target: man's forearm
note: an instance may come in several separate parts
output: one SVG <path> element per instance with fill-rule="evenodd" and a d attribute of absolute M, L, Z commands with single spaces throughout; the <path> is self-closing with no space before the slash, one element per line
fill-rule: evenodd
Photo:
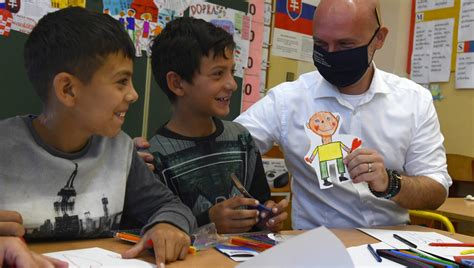
<path fill-rule="evenodd" d="M 424 176 L 402 176 L 401 184 L 401 188 L 399 194 L 395 196 L 392 200 L 402 207 L 409 209 L 435 209 L 439 207 L 445 200 L 447 195 L 445 188 L 441 184 L 434 180 L 428 177 Z"/>

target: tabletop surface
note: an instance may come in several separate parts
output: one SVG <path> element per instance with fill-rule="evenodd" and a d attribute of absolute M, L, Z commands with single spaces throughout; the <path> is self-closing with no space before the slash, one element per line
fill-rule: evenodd
<path fill-rule="evenodd" d="M 474 221 L 474 201 L 469 201 L 462 198 L 448 198 L 439 208 L 434 211 L 440 213 L 452 219 L 470 221 Z"/>
<path fill-rule="evenodd" d="M 78 240 L 74 241 L 52 242 L 31 243 L 27 245 L 31 248 L 30 249 L 38 253 L 44 253 L 58 251 L 96 247 L 107 249 L 118 253 L 122 253 L 130 247 L 130 243 L 124 241 L 120 241 L 112 238 L 106 238 L 104 239 Z M 167 267 L 175 268 L 184 267 L 233 267 L 238 264 L 217 251 L 213 249 L 198 252 L 196 255 L 188 255 L 184 261 L 179 261 L 165 265 Z M 330 229 L 343 243 L 347 247 L 355 246 L 370 243 L 375 243 L 379 241 L 355 229 Z M 463 242 L 467 242 L 474 243 L 474 237 L 457 234 L 452 234 L 444 231 L 411 225 L 401 226 L 384 227 L 384 229 L 423 231 L 434 231 L 453 238 Z M 140 255 L 139 259 L 154 263 L 154 257 L 146 251 Z M 284 231 L 284 233 L 294 234 L 301 233 L 301 231 Z"/>

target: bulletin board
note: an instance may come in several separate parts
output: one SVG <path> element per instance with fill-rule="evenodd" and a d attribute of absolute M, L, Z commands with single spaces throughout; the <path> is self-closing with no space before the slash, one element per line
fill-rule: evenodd
<path fill-rule="evenodd" d="M 454 18 L 453 40 L 453 44 L 458 43 L 454 40 L 457 40 L 458 18 L 459 14 L 460 0 L 454 0 L 454 5 L 451 7 L 420 12 L 416 13 L 416 4 L 417 0 L 412 0 L 411 20 L 410 25 L 410 30 L 409 47 L 407 61 L 407 73 L 411 74 L 411 60 L 413 52 L 414 33 L 415 27 L 415 23 L 422 22 L 445 19 Z M 455 71 L 456 61 L 456 47 L 457 46 L 453 45 L 452 49 L 451 62 L 451 71 Z"/>
<path fill-rule="evenodd" d="M 0 0 L 0 62 L 5 63 L 0 65 L 0 84 L 2 89 L 0 95 L 2 102 L 0 112 L 0 119 L 21 114 L 37 114 L 41 112 L 42 104 L 36 95 L 26 75 L 23 64 L 23 46 L 29 33 L 36 23 L 27 16 L 21 17 L 22 13 L 11 9 L 14 5 L 9 5 L 10 1 Z M 152 136 L 155 130 L 167 121 L 171 114 L 171 106 L 167 98 L 150 75 L 150 64 L 145 49 L 135 58 L 133 79 L 135 88 L 140 96 L 139 101 L 130 107 L 123 129 L 129 136 Z M 191 3 L 195 6 L 196 14 L 192 14 L 191 8 L 186 8 L 181 16 L 193 16 L 215 21 L 222 22 L 221 14 L 236 14 L 242 16 L 252 16 L 252 23 L 263 25 L 264 7 L 261 0 L 248 1 L 242 0 L 227 1 L 223 0 L 199 0 L 191 1 L 181 0 L 179 1 L 168 1 L 169 5 L 177 6 Z M 156 14 L 148 9 L 154 3 L 167 1 L 145 0 L 91 0 L 87 1 L 81 0 L 74 1 L 58 0 L 35 0 L 35 8 L 42 8 L 46 11 L 53 8 L 62 8 L 76 2 L 90 10 L 97 12 L 106 12 L 120 20 L 119 14 L 121 10 L 126 10 L 131 7 L 138 11 L 134 16 L 137 20 L 138 25 L 141 12 L 150 12 L 155 20 L 158 15 L 158 21 L 169 19 L 160 13 Z M 229 115 L 223 119 L 232 120 L 240 114 L 242 105 L 242 88 L 249 92 L 250 85 L 256 89 L 257 96 L 253 102 L 258 98 L 259 92 L 261 55 L 253 61 L 256 71 L 249 74 L 247 69 L 244 76 L 235 77 L 238 87 L 231 100 Z M 262 38 L 252 38 L 255 44 L 250 51 L 262 53 Z M 246 53 L 239 53 L 236 58 L 242 62 L 243 67 L 249 68 L 253 64 L 247 64 L 248 44 Z M 222 11 L 222 8 L 215 9 L 209 8 L 216 6 L 227 8 L 224 12 L 216 14 L 215 10 Z M 263 33 L 259 32 L 247 35 L 261 37 Z M 34 2 L 21 1 L 23 7 Z M 242 24 L 243 27 L 250 27 L 256 29 L 253 25 Z M 15 21 L 5 14 L 14 14 Z M 244 80 L 245 76 L 252 75 L 251 80 Z M 245 49 L 241 42 L 236 47 Z M 138 51 L 142 50 L 136 45 Z"/>
<path fill-rule="evenodd" d="M 409 50 L 407 60 L 407 72 L 412 80 L 420 84 L 427 85 L 433 83 L 450 82 L 451 72 L 455 72 L 455 88 L 474 88 L 474 0 L 412 0 L 412 5 L 410 29 Z"/>

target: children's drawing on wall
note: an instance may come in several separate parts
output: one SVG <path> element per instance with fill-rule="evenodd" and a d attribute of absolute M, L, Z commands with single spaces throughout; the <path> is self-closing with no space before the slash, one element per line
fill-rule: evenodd
<path fill-rule="evenodd" d="M 0 36 L 3 36 L 8 37 L 10 33 L 12 21 L 13 21 L 13 17 L 12 15 L 8 10 L 4 9 L 0 9 Z"/>
<path fill-rule="evenodd" d="M 156 27 L 152 30 L 153 36 L 155 36 L 159 35 L 166 25 L 169 22 L 179 16 L 177 12 L 177 11 L 169 9 L 163 8 L 161 10 L 160 8 L 158 15 L 158 19 Z"/>
<path fill-rule="evenodd" d="M 114 2 L 109 0 L 103 0 L 104 13 L 105 13 L 110 15 L 119 21 L 127 31 L 131 39 L 135 46 L 137 58 L 142 56 L 142 51 L 145 51 L 147 56 L 151 57 L 151 51 L 150 46 L 151 42 L 155 36 L 159 35 L 168 22 L 176 18 L 177 11 L 162 8 L 158 8 L 153 0 L 123 0 Z"/>
<path fill-rule="evenodd" d="M 189 14 L 191 17 L 200 18 L 210 22 L 219 27 L 221 27 L 233 35 L 236 46 L 234 50 L 235 70 L 234 76 L 243 78 L 244 74 L 244 68 L 246 68 L 248 64 L 250 40 L 251 24 L 251 16 L 247 15 L 243 12 L 230 8 L 206 2 L 202 2 L 198 3 L 194 3 L 189 6 Z"/>
<path fill-rule="evenodd" d="M 11 30 L 29 34 L 40 19 L 48 13 L 64 8 L 77 6 L 82 7 L 86 7 L 86 0 L 0 0 L 0 22 L 0 35 L 7 36 Z"/>
<path fill-rule="evenodd" d="M 125 19 L 125 26 L 128 33 L 133 42 L 135 43 L 135 14 L 136 14 L 135 10 L 130 8 L 130 9 L 127 10 L 127 15 Z"/>
<path fill-rule="evenodd" d="M 86 6 L 86 0 L 51 0 L 51 6 L 54 8 L 58 8 L 60 9 L 68 7 L 72 7 L 72 6 L 85 8 Z M 31 0 L 30 2 L 32 2 Z"/>
<path fill-rule="evenodd" d="M 117 15 L 122 11 L 126 11 L 131 6 L 132 2 L 132 0 L 103 0 L 102 2 L 104 11 L 105 10 L 109 10 L 109 14 L 113 16 Z"/>
<path fill-rule="evenodd" d="M 314 168 L 316 172 L 320 189 L 332 188 L 334 183 L 343 183 L 351 181 L 349 173 L 343 161 L 343 159 L 346 155 L 360 146 L 362 142 L 358 137 L 351 135 L 339 134 L 340 128 L 343 122 L 339 114 L 326 111 L 320 111 L 312 115 L 306 124 L 305 131 L 308 138 L 311 144 L 309 151 L 304 158 L 305 162 Z"/>
<path fill-rule="evenodd" d="M 160 9 L 164 9 L 173 10 L 179 17 L 183 16 L 184 11 L 192 4 L 198 1 L 194 0 L 154 0 L 155 5 Z"/>
<path fill-rule="evenodd" d="M 3 34 L 1 35 L 7 36 L 10 30 L 29 34 L 39 19 L 48 13 L 64 7 L 82 4 L 86 1 L 46 0 L 27 1 L 23 0 L 0 0 L 0 10 L 3 14 L 0 22 Z"/>

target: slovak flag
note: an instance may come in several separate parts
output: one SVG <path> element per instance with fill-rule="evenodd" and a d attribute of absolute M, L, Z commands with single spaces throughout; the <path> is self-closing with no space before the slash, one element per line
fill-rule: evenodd
<path fill-rule="evenodd" d="M 289 17 L 294 21 L 298 19 L 301 16 L 303 8 L 302 1 L 303 0 L 286 0 L 286 10 Z"/>
<path fill-rule="evenodd" d="M 5 9 L 5 0 L 0 0 L 0 9 Z"/>
<path fill-rule="evenodd" d="M 276 0 L 275 28 L 283 29 L 299 33 L 308 35 L 312 35 L 312 21 L 316 6 L 309 4 L 309 0 Z"/>

